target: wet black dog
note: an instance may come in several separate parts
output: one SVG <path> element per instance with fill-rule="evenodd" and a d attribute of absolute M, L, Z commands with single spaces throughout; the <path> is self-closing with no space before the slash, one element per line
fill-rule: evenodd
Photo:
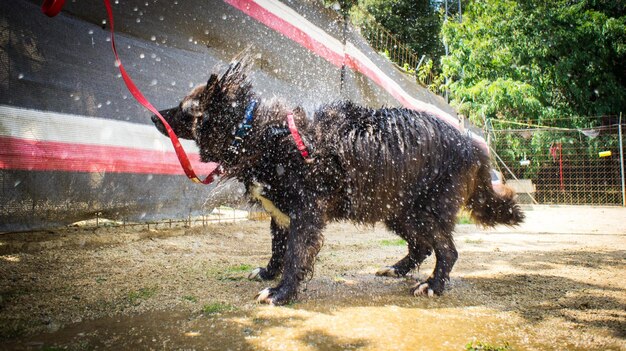
<path fill-rule="evenodd" d="M 277 305 L 286 303 L 295 298 L 301 281 L 312 273 L 314 260 L 323 244 L 322 231 L 328 221 L 345 220 L 368 224 L 380 222 L 408 242 L 408 255 L 392 266 L 378 271 L 379 275 L 404 276 L 434 251 L 436 259 L 435 270 L 426 281 L 417 283 L 412 289 L 413 295 L 428 295 L 441 294 L 457 257 L 452 235 L 459 209 L 465 205 L 477 222 L 489 226 L 499 223 L 516 226 L 525 217 L 513 199 L 513 193 L 497 194 L 492 187 L 489 172 L 489 157 L 473 140 L 434 116 L 412 110 L 399 108 L 370 109 L 347 102 L 338 102 L 320 107 L 310 120 L 300 108 L 293 110 L 278 102 L 259 102 L 247 77 L 248 65 L 245 60 L 232 62 L 222 77 L 212 74 L 206 85 L 196 87 L 177 107 L 161 112 L 180 138 L 194 139 L 199 147 L 202 161 L 221 163 L 227 178 L 235 178 L 244 183 L 250 195 L 261 203 L 271 215 L 272 255 L 267 267 L 254 269 L 249 278 L 271 280 L 282 272 L 282 279 L 276 287 L 262 290 L 257 297 L 258 301 Z M 291 113 L 295 118 L 295 123 L 310 155 L 303 155 L 287 125 L 286 116 Z M 164 133 L 164 126 L 153 116 L 157 128 Z"/>

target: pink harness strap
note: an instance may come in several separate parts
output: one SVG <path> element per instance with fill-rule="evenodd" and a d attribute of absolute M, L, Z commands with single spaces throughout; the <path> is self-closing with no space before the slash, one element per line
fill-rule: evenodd
<path fill-rule="evenodd" d="M 299 133 L 294 120 L 293 113 L 289 112 L 287 116 L 287 120 L 289 129 L 297 147 L 300 153 L 306 162 L 312 162 L 313 159 L 310 158 L 308 151 Z"/>

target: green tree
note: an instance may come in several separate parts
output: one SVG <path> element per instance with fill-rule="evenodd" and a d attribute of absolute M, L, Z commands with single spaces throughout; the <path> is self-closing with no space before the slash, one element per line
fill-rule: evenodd
<path fill-rule="evenodd" d="M 530 120 L 547 121 L 566 116 L 604 115 L 626 110 L 626 5 L 615 1 L 573 0 L 556 0 L 549 2 L 534 0 L 473 0 L 465 7 L 462 23 L 450 21 L 445 24 L 442 32 L 449 45 L 450 55 L 442 60 L 443 75 L 449 78 L 448 85 L 453 103 L 476 123 L 482 124 L 483 118 L 498 118 L 521 121 Z"/>
<path fill-rule="evenodd" d="M 356 11 L 355 16 L 359 16 L 358 11 L 365 11 L 373 16 L 375 20 L 392 33 L 402 42 L 408 46 L 419 56 L 425 55 L 438 63 L 440 57 L 443 53 L 443 45 L 441 41 L 440 34 L 442 20 L 438 8 L 438 1 L 428 0 L 358 0 L 358 6 L 353 10 Z"/>
<path fill-rule="evenodd" d="M 449 45 L 450 54 L 442 59 L 442 75 L 446 77 L 452 104 L 476 124 L 481 125 L 485 122 L 496 127 L 512 126 L 516 129 L 523 129 L 527 123 L 578 129 L 592 127 L 584 116 L 613 115 L 626 110 L 626 2 L 602 0 L 554 0 L 549 2 L 536 0 L 472 0 L 465 6 L 462 24 L 451 20 L 443 25 L 442 34 Z M 499 154 L 518 176 L 534 178 L 543 170 L 549 169 L 550 151 L 574 143 L 586 143 L 589 155 L 597 155 L 600 147 L 606 147 L 608 143 L 582 136 L 576 132 L 565 133 L 561 131 L 522 132 L 499 133 L 493 144 Z M 539 156 L 529 166 L 521 167 L 518 161 L 526 158 L 527 154 Z M 563 157 L 571 162 L 573 149 L 563 148 Z"/>

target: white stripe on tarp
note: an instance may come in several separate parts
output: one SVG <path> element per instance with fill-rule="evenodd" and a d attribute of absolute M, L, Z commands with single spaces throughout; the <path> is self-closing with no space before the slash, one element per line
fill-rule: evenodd
<path fill-rule="evenodd" d="M 83 116 L 0 105 L 0 136 L 13 137 L 29 140 L 59 142 L 92 145 L 124 147 L 165 152 L 169 152 L 174 150 L 169 138 L 163 135 L 153 126 L 109 119 Z M 181 139 L 181 143 L 187 152 L 199 153 L 198 149 L 194 141 Z"/>

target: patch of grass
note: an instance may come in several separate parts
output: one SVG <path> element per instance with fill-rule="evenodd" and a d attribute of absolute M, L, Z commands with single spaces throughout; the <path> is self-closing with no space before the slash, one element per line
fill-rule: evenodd
<path fill-rule="evenodd" d="M 483 243 L 483 240 L 481 238 L 475 239 L 466 238 L 464 241 L 465 243 L 474 244 L 479 244 Z"/>
<path fill-rule="evenodd" d="M 247 273 L 253 269 L 252 265 L 246 264 L 240 264 L 242 265 L 231 266 L 221 270 L 217 269 L 211 270 L 208 274 L 216 276 L 217 280 L 224 281 L 237 281 L 246 279 Z"/>
<path fill-rule="evenodd" d="M 383 239 L 385 240 L 381 240 L 380 243 L 383 246 L 402 246 L 407 245 L 406 241 L 402 239 Z"/>
<path fill-rule="evenodd" d="M 237 273 L 246 272 L 252 270 L 252 266 L 248 264 L 240 264 L 242 265 L 232 266 L 227 268 L 227 272 L 233 273 Z"/>
<path fill-rule="evenodd" d="M 457 217 L 457 224 L 472 224 L 473 222 L 469 213 L 470 212 L 465 211 L 461 211 Z"/>
<path fill-rule="evenodd" d="M 155 285 L 155 287 L 141 288 L 137 290 L 129 292 L 127 297 L 129 301 L 132 305 L 136 305 L 140 303 L 142 299 L 143 300 L 147 300 L 155 295 L 158 289 Z"/>
<path fill-rule="evenodd" d="M 232 311 L 236 309 L 234 306 L 227 304 L 219 302 L 215 302 L 213 303 L 207 304 L 203 306 L 201 310 L 204 315 L 211 315 L 220 313 L 225 312 Z"/>
<path fill-rule="evenodd" d="M 465 350 L 468 351 L 513 351 L 513 350 L 508 343 L 509 342 L 504 342 L 504 346 L 495 346 L 485 342 L 478 341 L 474 341 L 467 344 L 466 343 Z"/>
<path fill-rule="evenodd" d="M 197 297 L 190 295 L 184 295 L 186 296 L 182 296 L 182 300 L 183 300 L 195 303 L 197 302 Z"/>

